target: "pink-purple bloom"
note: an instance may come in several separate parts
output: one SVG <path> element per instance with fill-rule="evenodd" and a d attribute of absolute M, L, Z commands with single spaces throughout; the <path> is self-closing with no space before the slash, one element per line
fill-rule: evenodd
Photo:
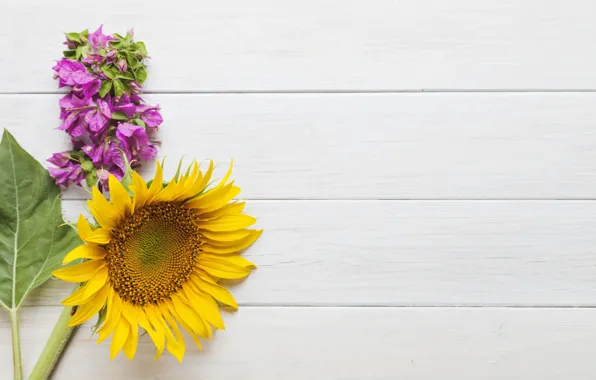
<path fill-rule="evenodd" d="M 58 61 L 53 68 L 55 78 L 59 80 L 59 87 L 70 87 L 70 92 L 59 100 L 61 125 L 57 128 L 64 131 L 70 136 L 72 143 L 72 150 L 53 154 L 48 160 L 54 167 L 48 169 L 58 185 L 66 186 L 72 182 L 80 186 L 85 178 L 88 186 L 97 184 L 106 190 L 108 174 L 113 174 L 119 179 L 123 178 L 129 166 L 133 168 L 145 160 L 155 159 L 157 153 L 156 144 L 151 135 L 163 121 L 159 106 L 147 105 L 140 95 L 142 82 L 146 74 L 142 61 L 147 55 L 143 44 L 141 49 L 132 42 L 132 31 L 128 34 L 124 43 L 124 37 L 104 35 L 100 26 L 94 33 L 70 33 L 65 44 L 71 51 L 65 53 L 65 57 Z M 141 70 L 143 75 L 136 80 L 137 70 Z M 133 61 L 129 61 L 129 57 L 136 57 Z M 85 48 L 77 50 L 81 45 Z M 121 83 L 105 83 L 109 81 Z"/>
<path fill-rule="evenodd" d="M 159 112 L 160 108 L 159 105 L 152 106 L 143 104 L 138 106 L 136 110 L 139 115 L 141 120 L 145 123 L 147 127 L 152 128 L 156 128 L 163 122 L 163 118 Z"/>
<path fill-rule="evenodd" d="M 108 35 L 104 35 L 102 31 L 103 25 L 100 25 L 98 29 L 93 33 L 89 35 L 89 44 L 92 49 L 105 49 L 109 41 L 114 41 L 117 39 Z"/>
<path fill-rule="evenodd" d="M 68 161 L 67 163 L 62 166 L 58 167 L 51 167 L 48 169 L 50 174 L 55 180 L 58 185 L 66 186 L 70 182 L 77 183 L 75 184 L 80 185 L 85 176 L 80 164 L 72 161 Z"/>
<path fill-rule="evenodd" d="M 154 145 L 149 142 L 149 139 L 145 128 L 127 123 L 120 123 L 117 128 L 116 135 L 119 141 L 119 145 L 126 154 L 129 161 L 132 161 L 139 158 L 145 160 L 147 160 L 155 158 L 157 151 Z"/>
<path fill-rule="evenodd" d="M 64 58 L 57 62 L 53 69 L 55 71 L 54 78 L 59 80 L 59 87 L 70 86 L 74 86 L 79 83 L 74 81 L 73 74 L 77 74 L 75 73 L 88 75 L 91 74 L 87 72 L 85 67 L 82 63 L 68 59 L 69 58 Z"/>

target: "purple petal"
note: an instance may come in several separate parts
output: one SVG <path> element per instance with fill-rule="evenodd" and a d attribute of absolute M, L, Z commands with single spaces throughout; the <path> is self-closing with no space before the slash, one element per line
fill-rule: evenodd
<path fill-rule="evenodd" d="M 92 81 L 83 85 L 82 88 L 83 93 L 86 98 L 90 98 L 94 95 L 98 93 L 102 82 L 98 79 L 96 79 Z"/>
<path fill-rule="evenodd" d="M 155 109 L 153 110 L 149 110 L 140 115 L 141 120 L 143 120 L 147 126 L 147 127 L 151 128 L 155 128 L 162 124 L 163 120 L 163 119 L 160 113 Z"/>
<path fill-rule="evenodd" d="M 112 116 L 112 111 L 110 105 L 107 101 L 103 100 L 99 100 L 98 103 L 101 111 L 107 118 L 111 118 Z"/>
<path fill-rule="evenodd" d="M 105 128 L 107 126 L 108 120 L 103 114 L 96 109 L 95 111 L 89 112 L 85 115 L 85 120 L 89 125 L 89 129 L 93 132 L 97 134 L 101 133 Z"/>
<path fill-rule="evenodd" d="M 70 159 L 70 155 L 68 151 L 64 151 L 66 152 L 54 153 L 47 161 L 53 164 L 58 167 L 64 167 L 69 163 Z"/>
<path fill-rule="evenodd" d="M 76 71 L 78 72 L 73 72 L 71 76 L 72 81 L 76 84 L 83 85 L 93 81 L 97 79 L 95 75 L 85 71 Z"/>
<path fill-rule="evenodd" d="M 67 184 L 69 179 L 69 175 L 71 174 L 71 170 L 67 168 L 55 168 L 52 167 L 48 168 L 49 173 L 55 180 L 56 184 L 61 185 L 65 185 Z"/>

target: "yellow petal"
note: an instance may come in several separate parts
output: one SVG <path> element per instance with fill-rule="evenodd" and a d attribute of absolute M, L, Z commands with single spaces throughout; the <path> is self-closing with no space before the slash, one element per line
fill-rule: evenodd
<path fill-rule="evenodd" d="M 263 230 L 256 231 L 252 231 L 250 235 L 245 238 L 239 240 L 226 242 L 203 243 L 202 248 L 205 252 L 217 254 L 228 254 L 241 251 L 245 249 L 254 243 L 261 235 Z"/>
<path fill-rule="evenodd" d="M 97 341 L 98 344 L 104 340 L 113 332 L 117 325 L 121 316 L 122 299 L 112 290 L 108 298 L 107 310 L 106 319 L 103 326 L 98 330 L 99 337 Z"/>
<path fill-rule="evenodd" d="M 198 163 L 193 159 L 192 168 L 192 172 L 182 178 L 180 182 L 183 187 L 183 192 L 174 200 L 181 201 L 191 197 L 196 194 L 191 194 L 190 191 L 192 187 L 196 182 L 201 180 L 202 176 L 199 170 Z M 190 166 L 189 169 L 190 171 Z"/>
<path fill-rule="evenodd" d="M 155 203 L 166 201 L 171 201 L 177 198 L 184 190 L 183 186 L 181 186 L 174 178 L 167 186 L 158 193 L 155 197 L 152 202 Z"/>
<path fill-rule="evenodd" d="M 92 232 L 92 230 L 88 222 L 85 217 L 81 214 L 78 218 L 77 229 L 79 236 L 81 240 L 86 241 L 88 235 L 89 236 Z"/>
<path fill-rule="evenodd" d="M 146 183 L 142 177 L 134 170 L 132 173 L 132 183 L 129 187 L 134 193 L 132 210 L 131 213 L 143 207 L 147 199 L 148 192 Z"/>
<path fill-rule="evenodd" d="M 100 290 L 107 282 L 108 278 L 108 266 L 101 266 L 95 273 L 91 279 L 87 283 L 85 286 L 85 297 L 89 297 L 93 294 Z"/>
<path fill-rule="evenodd" d="M 85 322 L 95 315 L 105 306 L 110 289 L 109 285 L 105 284 L 99 291 L 89 298 L 89 300 L 84 304 L 78 307 L 76 312 L 74 316 L 68 321 L 68 326 L 76 326 Z"/>
<path fill-rule="evenodd" d="M 102 244 L 107 244 L 110 242 L 111 238 L 111 230 L 104 228 L 99 228 L 86 237 L 85 241 L 89 243 Z"/>
<path fill-rule="evenodd" d="M 92 260 L 79 264 L 71 266 L 57 270 L 52 273 L 55 277 L 68 282 L 81 282 L 88 281 L 93 275 L 101 266 L 105 264 L 104 260 Z"/>
<path fill-rule="evenodd" d="M 94 294 L 101 289 L 103 285 L 107 282 L 108 270 L 107 266 L 101 266 L 96 272 L 91 279 L 84 286 L 79 288 L 68 297 L 62 301 L 62 304 L 66 306 L 73 306 L 80 305 L 84 303 Z"/>
<path fill-rule="evenodd" d="M 208 278 L 201 276 L 192 276 L 191 278 L 193 282 L 197 285 L 199 289 L 208 294 L 218 301 L 230 307 L 234 310 L 238 310 L 238 305 L 237 303 L 229 291 L 212 280 Z"/>
<path fill-rule="evenodd" d="M 136 313 L 136 308 L 131 304 L 127 302 L 123 302 L 122 307 L 122 314 L 128 321 L 130 325 L 131 329 L 126 341 L 123 347 L 125 354 L 130 361 L 134 358 L 137 349 L 138 341 L 138 325 Z"/>
<path fill-rule="evenodd" d="M 171 316 L 166 305 L 161 303 L 158 307 L 162 318 L 161 320 L 165 328 L 166 343 L 166 347 L 169 352 L 181 362 L 186 348 L 184 340 L 182 335 L 175 321 Z M 170 328 L 174 331 L 176 337 L 175 339 Z"/>
<path fill-rule="evenodd" d="M 131 327 L 129 323 L 125 317 L 121 317 L 118 321 L 112 340 L 110 350 L 110 359 L 114 359 L 124 346 L 131 331 Z"/>
<path fill-rule="evenodd" d="M 199 268 L 203 270 L 210 275 L 217 278 L 234 279 L 242 279 L 250 274 L 250 269 L 243 267 L 211 260 L 204 260 L 200 258 L 204 255 L 200 255 L 199 259 L 197 264 Z"/>
<path fill-rule="evenodd" d="M 176 312 L 173 308 L 170 311 L 174 317 L 188 333 L 192 337 L 196 344 L 200 351 L 201 349 L 202 351 L 202 346 L 200 340 L 198 336 L 193 330 Z"/>
<path fill-rule="evenodd" d="M 155 330 L 158 337 L 161 337 L 161 341 L 168 338 L 167 337 L 168 332 L 171 336 L 171 331 L 166 327 L 162 317 L 157 308 L 151 305 L 145 306 L 145 311 L 149 321 Z M 165 345 L 162 344 L 160 347 L 156 345 L 157 349 L 155 360 L 159 358 L 163 352 Z M 174 340 L 172 336 L 171 340 Z"/>
<path fill-rule="evenodd" d="M 226 216 L 222 217 L 214 220 L 204 221 L 199 220 L 198 224 L 200 228 L 215 232 L 230 231 L 242 229 L 250 226 L 256 223 L 256 219 L 252 217 L 247 215 L 241 214 L 242 215 Z"/>
<path fill-rule="evenodd" d="M 103 196 L 95 186 L 92 191 L 93 199 L 88 201 L 87 201 L 90 211 L 94 218 L 103 228 L 112 229 L 116 227 L 122 218 L 123 214 L 110 203 Z"/>
<path fill-rule="evenodd" d="M 115 209 L 121 214 L 125 216 L 130 215 L 131 211 L 132 202 L 130 196 L 121 183 L 114 175 L 110 174 L 108 180 L 109 189 L 110 197 L 111 202 Z"/>
<path fill-rule="evenodd" d="M 213 171 L 214 165 L 211 159 L 209 168 L 204 175 L 199 177 L 192 186 L 187 192 L 188 198 L 193 197 L 198 194 L 202 192 L 209 183 Z"/>
<path fill-rule="evenodd" d="M 183 302 L 178 294 L 174 293 L 171 296 L 173 306 L 175 311 L 181 318 L 191 329 L 191 331 L 204 338 L 207 338 L 209 334 L 207 330 L 207 327 L 202 319 L 193 309 Z"/>
<path fill-rule="evenodd" d="M 163 331 L 163 329 L 159 330 L 153 328 L 147 316 L 147 314 L 141 306 L 136 306 L 137 310 L 137 318 L 139 326 L 145 330 L 148 333 L 156 347 L 157 352 L 155 360 L 157 360 L 164 348 L 165 344 L 165 337 Z"/>
<path fill-rule="evenodd" d="M 205 230 L 200 231 L 201 235 L 211 241 L 216 242 L 227 242 L 239 240 L 245 238 L 251 234 L 254 230 L 244 229 L 229 231 L 216 232 Z"/>
<path fill-rule="evenodd" d="M 213 219 L 219 217 L 229 215 L 236 215 L 242 213 L 246 202 L 237 202 L 233 203 L 227 204 L 225 206 L 213 211 L 205 212 L 201 209 L 197 209 L 196 213 L 199 215 L 201 220 Z"/>
<path fill-rule="evenodd" d="M 195 284 L 189 281 L 186 286 L 183 287 L 183 291 L 191 306 L 196 310 L 200 310 L 200 314 L 205 320 L 216 328 L 222 330 L 226 328 L 220 314 L 218 306 L 213 297 L 201 292 L 193 286 Z"/>
<path fill-rule="evenodd" d="M 192 330 L 182 319 L 178 318 L 178 320 L 184 329 L 186 329 L 186 330 L 192 338 L 198 348 L 198 349 L 202 351 L 202 346 L 199 338 Z"/>
<path fill-rule="evenodd" d="M 197 197 L 192 199 L 185 204 L 188 208 L 205 210 L 207 212 L 223 207 L 240 192 L 240 188 L 233 186 L 233 182 L 223 187 L 216 187 Z"/>
<path fill-rule="evenodd" d="M 248 269 L 255 269 L 256 265 L 243 257 L 238 255 L 225 256 L 221 255 L 213 255 L 206 253 L 202 253 L 199 257 L 199 261 L 211 261 L 219 263 L 226 265 L 235 266 Z"/>
<path fill-rule="evenodd" d="M 85 287 L 83 286 L 84 287 L 80 287 L 76 290 L 68 297 L 61 302 L 62 305 L 67 306 L 74 306 L 82 304 L 88 297 L 85 296 Z"/>
<path fill-rule="evenodd" d="M 158 161 L 157 163 L 156 161 L 156 173 L 149 189 L 148 188 L 147 197 L 147 203 L 151 203 L 152 201 L 155 197 L 161 190 L 163 186 L 163 171 L 161 166 Z"/>
<path fill-rule="evenodd" d="M 240 193 L 240 188 L 236 186 L 232 186 L 233 182 L 221 188 L 222 189 L 226 189 L 230 186 L 229 190 L 223 194 L 216 200 L 207 205 L 203 206 L 202 209 L 205 213 L 216 211 L 224 207 L 225 206 Z M 235 213 L 225 214 L 223 213 L 219 216 L 228 215 L 234 215 L 240 213 Z"/>
<path fill-rule="evenodd" d="M 63 260 L 62 264 L 67 264 L 74 260 L 79 259 L 91 259 L 96 260 L 104 258 L 106 254 L 104 250 L 98 246 L 94 244 L 84 244 L 77 247 L 73 250 L 67 254 Z"/>
<path fill-rule="evenodd" d="M 232 159 L 231 158 L 230 166 L 228 170 L 228 171 L 225 176 L 221 181 L 219 185 L 220 187 L 225 185 L 225 184 L 228 180 L 232 172 L 234 160 Z"/>

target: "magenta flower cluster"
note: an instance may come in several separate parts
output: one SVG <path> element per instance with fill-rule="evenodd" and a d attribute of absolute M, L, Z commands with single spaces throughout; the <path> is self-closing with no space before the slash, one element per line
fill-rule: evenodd
<path fill-rule="evenodd" d="M 48 170 L 58 185 L 66 186 L 73 182 L 78 185 L 97 186 L 107 190 L 107 177 L 111 173 L 121 180 L 128 169 L 137 167 L 142 161 L 155 158 L 157 151 L 152 135 L 163 121 L 159 106 L 147 105 L 140 95 L 142 85 L 147 76 L 145 62 L 148 57 L 143 42 L 134 42 L 132 30 L 125 36 L 103 34 L 101 25 L 92 35 L 86 31 L 66 34 L 68 50 L 64 51 L 64 57 L 53 68 L 60 87 L 70 87 L 70 92 L 59 100 L 61 125 L 57 128 L 68 133 L 72 142 L 72 149 L 54 154 L 48 161 L 54 165 Z"/>

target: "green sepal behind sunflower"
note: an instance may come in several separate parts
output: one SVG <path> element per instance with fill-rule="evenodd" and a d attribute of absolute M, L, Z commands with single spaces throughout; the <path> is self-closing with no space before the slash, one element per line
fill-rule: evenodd
<path fill-rule="evenodd" d="M 106 318 L 107 312 L 107 305 L 106 305 L 99 311 L 97 320 L 94 326 L 91 327 L 92 333 L 95 334 L 98 329 L 102 326 Z"/>

